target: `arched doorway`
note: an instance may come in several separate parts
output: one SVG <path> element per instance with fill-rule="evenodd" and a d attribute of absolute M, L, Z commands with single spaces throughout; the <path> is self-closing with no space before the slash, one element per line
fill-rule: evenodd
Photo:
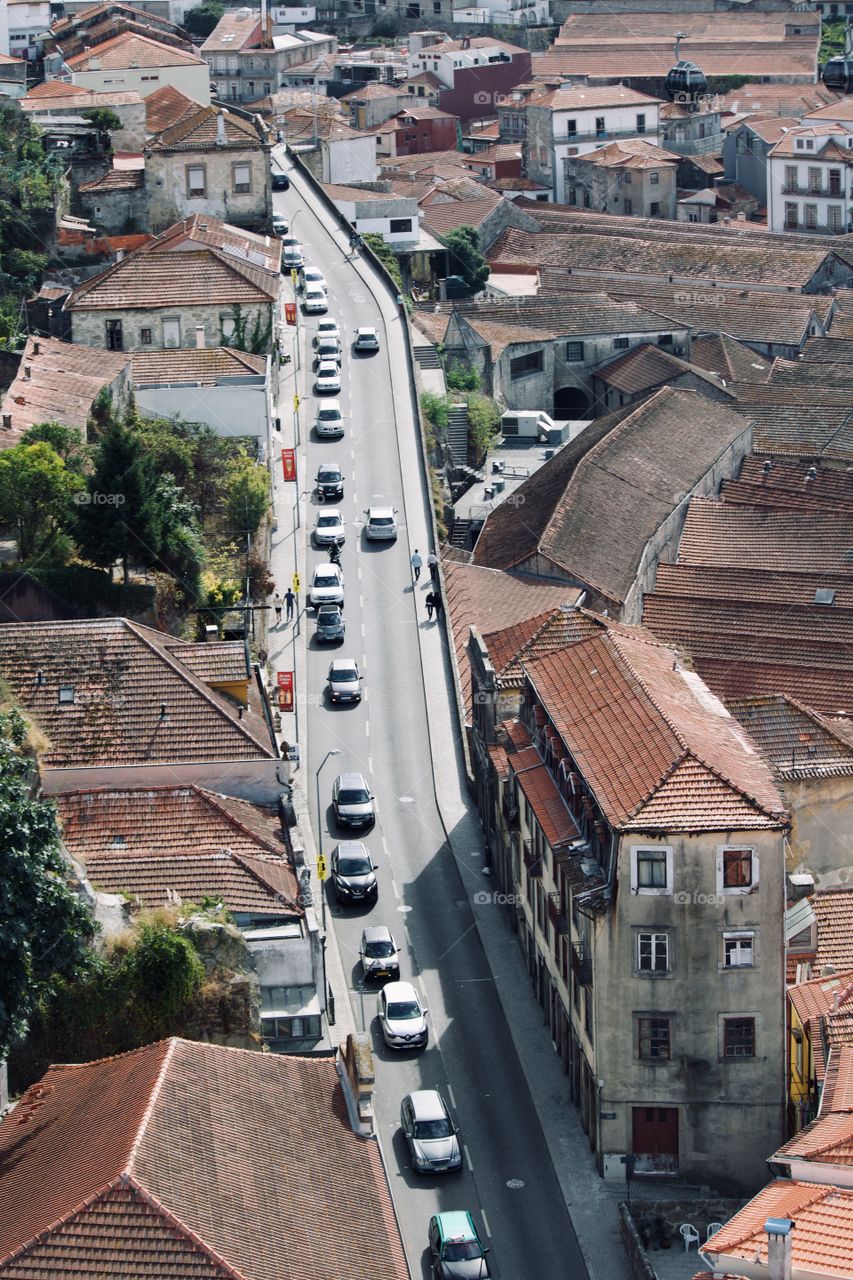
<path fill-rule="evenodd" d="M 590 397 L 580 387 L 567 386 L 555 390 L 554 399 L 553 417 L 558 420 L 587 418 L 591 416 L 590 409 Z"/>

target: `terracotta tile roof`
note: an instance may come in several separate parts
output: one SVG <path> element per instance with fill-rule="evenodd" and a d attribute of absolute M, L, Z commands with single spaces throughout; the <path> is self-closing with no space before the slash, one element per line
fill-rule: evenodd
<path fill-rule="evenodd" d="M 482 198 L 473 200 L 454 200 L 422 207 L 421 220 L 436 236 L 444 236 L 449 232 L 465 225 L 479 228 L 494 211 L 497 203 L 493 197 L 493 193 L 489 193 Z"/>
<path fill-rule="evenodd" d="M 606 168 L 625 168 L 635 170 L 663 168 L 677 165 L 684 157 L 670 152 L 643 138 L 635 138 L 612 142 L 604 146 L 582 154 L 578 159 L 583 162 Z"/>
<path fill-rule="evenodd" d="M 71 111 L 100 106 L 118 106 L 140 104 L 144 101 L 136 90 L 110 92 L 106 91 L 94 91 L 78 86 L 64 86 L 75 91 L 61 96 L 61 99 L 28 96 L 18 101 L 21 109 L 27 112 L 55 111 L 59 108 L 64 111 Z"/>
<path fill-rule="evenodd" d="M 132 66 L 144 68 L 159 68 L 173 66 L 204 65 L 204 60 L 196 54 L 132 32 L 124 32 L 89 49 L 67 58 L 67 65 L 76 73 L 94 70 L 123 70 Z"/>
<path fill-rule="evenodd" d="M 741 1210 L 702 1248 L 715 1264 L 715 1275 L 721 1265 L 737 1264 L 738 1260 L 768 1267 L 766 1223 L 769 1218 L 788 1219 L 796 1223 L 792 1238 L 793 1274 L 827 1277 L 843 1277 L 849 1274 L 849 1264 L 853 1246 L 853 1192 L 844 1188 L 778 1179 L 767 1186 Z"/>
<path fill-rule="evenodd" d="M 21 100 L 40 98 L 49 99 L 70 96 L 84 95 L 92 92 L 72 83 L 55 80 L 46 80 L 34 86 L 27 91 L 26 99 Z"/>
<path fill-rule="evenodd" d="M 200 105 L 172 85 L 165 85 L 144 99 L 146 110 L 146 125 L 148 134 L 156 134 L 176 124 L 187 115 L 196 112 Z"/>
<path fill-rule="evenodd" d="M 369 101 L 381 100 L 403 96 L 406 87 L 375 81 L 371 81 L 342 95 L 339 100 L 352 104 L 362 101 Z"/>
<path fill-rule="evenodd" d="M 694 674 L 678 666 L 672 650 L 628 633 L 628 628 L 604 634 L 524 665 L 532 685 L 611 824 L 622 830 L 743 830 L 784 826 L 784 805 L 768 768 L 737 724 Z"/>
<path fill-rule="evenodd" d="M 225 150 L 260 151 L 263 147 L 263 139 L 257 126 L 252 122 L 245 120 L 224 108 L 208 106 L 186 114 L 159 133 L 155 139 L 147 144 L 146 150 L 154 152 L 211 151 Z M 219 119 L 223 123 L 224 141 L 220 136 Z"/>
<path fill-rule="evenodd" d="M 519 330 L 530 328 L 552 332 L 560 336 L 574 336 L 660 332 L 667 329 L 658 316 L 630 301 L 618 302 L 603 292 L 565 292 L 560 296 L 528 296 L 477 302 L 464 301 L 453 305 L 440 304 L 444 312 L 454 311 L 472 324 L 479 320 L 515 328 Z M 498 261 L 492 268 L 499 272 L 502 264 Z M 520 332 L 517 341 L 526 340 Z"/>
<path fill-rule="evenodd" d="M 847 970 L 827 976 L 820 976 L 790 988 L 788 992 L 788 997 L 793 1005 L 801 1022 L 805 1025 L 818 1020 L 827 1014 L 836 1010 L 836 1001 L 839 1009 L 853 998 L 853 970 Z"/>
<path fill-rule="evenodd" d="M 726 503 L 751 505 L 758 508 L 779 508 L 791 511 L 810 510 L 816 513 L 847 510 L 853 517 L 853 487 L 846 473 L 823 465 L 792 462 L 784 459 L 764 459 L 753 455 L 745 459 L 739 480 L 724 480 L 721 485 L 721 496 Z M 832 366 L 815 364 L 815 370 L 826 370 Z M 764 466 L 769 460 L 773 466 L 765 473 Z M 850 390 L 853 397 L 853 381 Z"/>
<path fill-rule="evenodd" d="M 768 571 L 730 566 L 674 564 L 662 563 L 658 565 L 655 590 L 690 598 L 746 601 L 756 603 L 760 601 L 775 604 L 812 605 L 816 591 L 823 585 L 835 591 L 837 605 L 846 609 L 853 608 L 853 578 L 847 574 L 803 573 L 796 571 Z"/>
<path fill-rule="evenodd" d="M 436 314 L 431 310 L 420 310 L 416 309 L 412 318 L 413 325 L 432 343 L 437 344 L 443 341 L 448 322 L 448 316 L 444 314 Z"/>
<path fill-rule="evenodd" d="M 443 53 L 460 52 L 482 48 L 498 50 L 512 54 L 524 54 L 526 50 L 503 40 L 494 38 L 490 36 L 476 36 L 444 41 L 436 45 L 425 46 L 420 52 L 439 52 Z"/>
<path fill-rule="evenodd" d="M 535 549 L 574 581 L 582 582 L 616 603 L 621 603 L 631 589 L 643 551 L 666 519 L 689 492 L 713 466 L 723 449 L 744 434 L 748 423 L 737 412 L 694 391 L 665 387 L 638 405 L 596 423 L 598 438 L 587 428 L 565 460 L 566 447 L 516 490 L 525 497 L 524 506 L 500 506 L 490 515 L 475 549 L 476 562 L 500 567 L 494 556 L 511 555 L 518 564 Z M 565 483 L 541 479 L 550 467 Z M 538 508 L 534 517 L 527 512 L 532 500 Z"/>
<path fill-rule="evenodd" d="M 845 146 L 839 144 L 833 134 L 850 136 L 853 131 L 840 124 L 816 123 L 812 125 L 803 125 L 784 134 L 769 153 L 770 157 L 794 157 L 804 159 L 820 158 L 824 160 L 836 159 L 845 164 L 849 161 L 849 153 Z M 802 148 L 796 146 L 797 140 L 805 138 L 814 139 L 814 146 L 805 156 Z"/>
<path fill-rule="evenodd" d="M 821 1099 L 820 1114 L 853 1112 L 853 1049 L 842 1045 L 837 1051 L 832 1053 L 828 1062 Z"/>
<path fill-rule="evenodd" d="M 212 216 L 197 214 L 182 220 L 159 234 L 151 244 L 151 249 L 183 248 L 188 244 L 195 244 L 226 252 L 230 258 L 263 268 L 277 281 L 280 269 L 281 243 L 278 237 L 255 233 L 224 222 Z"/>
<path fill-rule="evenodd" d="M 82 194 L 124 190 L 142 190 L 145 185 L 145 176 L 144 169 L 117 169 L 113 168 L 100 177 L 80 184 L 78 189 Z"/>
<path fill-rule="evenodd" d="M 259 42 L 261 33 L 260 12 L 247 7 L 225 12 L 202 46 L 202 52 L 206 54 L 217 52 L 234 52 L 245 47 L 252 47 Z"/>
<path fill-rule="evenodd" d="M 368 202 L 393 200 L 393 194 L 386 191 L 377 191 L 369 189 L 339 184 L 332 184 L 322 183 L 323 189 L 332 200 L 339 200 L 349 202 Z M 414 193 L 404 192 L 411 198 L 415 198 Z"/>
<path fill-rule="evenodd" d="M 741 507 L 731 507 L 712 498 L 693 498 L 690 503 L 679 546 L 679 563 L 702 564 L 810 573 L 825 572 L 837 574 L 848 574 L 850 533 L 848 517 L 753 510 Z"/>
<path fill-rule="evenodd" d="M 268 304 L 276 298 L 278 289 L 270 273 L 217 250 L 201 248 L 176 254 L 152 247 L 133 254 L 77 287 L 65 304 L 68 310 L 127 310 L 177 306 L 187 307 L 244 304 Z"/>
<path fill-rule="evenodd" d="M 827 362 L 835 364 L 853 364 L 853 339 L 831 335 L 827 337 L 810 337 L 806 339 L 799 357 L 802 363 L 821 362 Z"/>
<path fill-rule="evenodd" d="M 596 368 L 595 377 L 608 385 L 628 394 L 634 395 L 651 390 L 691 372 L 700 377 L 708 377 L 704 373 L 665 349 L 652 344 L 643 344 Z M 717 387 L 722 390 L 722 383 L 715 379 L 707 378 Z"/>
<path fill-rule="evenodd" d="M 473 625 L 483 635 L 494 631 L 498 623 L 503 627 L 523 623 L 527 619 L 539 616 L 545 611 L 576 603 L 580 593 L 577 588 L 533 577 L 506 574 L 492 569 L 456 562 L 442 555 L 447 615 L 451 626 L 462 695 L 466 710 L 470 711 L 471 679 L 467 650 L 470 629 Z"/>
<path fill-rule="evenodd" d="M 463 319 L 463 326 L 471 329 L 489 345 L 492 360 L 496 360 L 500 354 L 506 347 L 515 343 L 525 343 L 538 341 L 549 342 L 559 335 L 554 329 L 515 326 L 509 323 L 502 323 L 481 319 L 479 312 L 476 317 L 466 315 Z"/>
<path fill-rule="evenodd" d="M 719 373 L 727 382 L 763 382 L 768 379 L 773 361 L 757 353 L 728 334 L 719 333 L 695 336 L 691 344 L 691 362 L 708 370 Z"/>
<path fill-rule="evenodd" d="M 0 1275 L 32 1280 L 35 1275 L 139 1276 L 142 1280 L 322 1280 L 335 1273 L 357 1280 L 407 1280 L 409 1275 L 378 1146 L 352 1132 L 334 1058 L 267 1054 L 173 1039 L 114 1058 L 81 1065 L 52 1067 L 0 1127 Z"/>
<path fill-rule="evenodd" d="M 821 973 L 828 972 L 830 967 L 836 972 L 853 970 L 853 888 L 820 889 L 810 898 L 817 925 L 817 948 L 815 960 L 815 970 Z"/>
<path fill-rule="evenodd" d="M 207 686 L 180 658 L 180 641 L 139 624 L 118 618 L 75 622 L 7 624 L 0 628 L 0 674 L 28 715 L 34 719 L 50 741 L 42 756 L 47 768 L 86 767 L 101 764 L 156 764 L 273 758 L 274 753 L 264 719 L 252 706 L 241 715 L 236 704 Z M 73 686 L 74 704 L 59 706 L 58 691 L 61 686 Z M 242 649 L 240 641 L 221 646 Z"/>
<path fill-rule="evenodd" d="M 827 103 L 838 101 L 839 95 L 827 89 L 820 83 L 774 83 L 749 82 L 718 97 L 720 107 L 723 112 L 764 112 L 780 115 L 789 115 L 799 120 L 804 113 Z"/>
<path fill-rule="evenodd" d="M 422 72 L 417 75 L 408 77 L 406 81 L 406 85 L 422 85 L 440 90 L 446 87 L 440 79 L 431 72 Z"/>
<path fill-rule="evenodd" d="M 227 347 L 173 348 L 132 353 L 132 380 L 136 387 L 188 381 L 205 385 L 215 385 L 222 377 L 254 375 L 265 375 L 267 359 Z"/>
<path fill-rule="evenodd" d="M 623 84 L 616 85 L 569 85 L 543 95 L 536 97 L 534 106 L 550 108 L 555 111 L 589 109 L 612 106 L 617 107 L 639 105 L 660 102 L 660 99 L 635 90 Z"/>
<path fill-rule="evenodd" d="M 504 688 L 516 686 L 520 688 L 524 685 L 524 663 L 594 636 L 607 627 L 619 627 L 618 623 L 585 609 L 576 607 L 551 610 L 515 625 L 482 636 L 496 674 L 498 686 Z"/>
<path fill-rule="evenodd" d="M 812 462 L 815 458 L 850 465 L 853 461 L 853 425 L 846 402 L 847 392 L 838 396 L 839 403 L 826 405 L 807 401 L 805 409 L 788 403 L 792 397 L 791 389 L 777 387 L 769 404 L 758 405 L 741 391 L 738 399 L 753 424 L 753 448 L 759 455 L 798 458 Z M 821 400 L 832 393 L 823 392 Z"/>
<path fill-rule="evenodd" d="M 535 816 L 545 838 L 551 848 L 555 849 L 581 837 L 579 830 L 560 791 L 536 748 L 531 746 L 519 754 L 508 754 L 509 774 L 517 779 L 518 785 Z"/>
<path fill-rule="evenodd" d="M 117 353 L 64 342 L 54 338 L 30 337 L 27 341 L 18 371 L 2 403 L 2 415 L 11 417 L 11 427 L 0 427 L 0 448 L 7 448 L 18 443 L 23 433 L 37 423 L 59 420 L 84 432 L 93 401 L 101 390 L 119 377 L 128 368 L 130 357 L 124 353 Z"/>
<path fill-rule="evenodd" d="M 853 774 L 853 748 L 833 728 L 830 722 L 818 713 L 781 694 L 771 697 L 756 697 L 730 700 L 726 705 L 762 752 L 778 776 L 785 778 L 811 778 Z M 853 932 L 850 938 L 850 960 L 844 967 L 853 967 Z M 853 926 L 853 898 L 850 898 L 850 922 Z"/>

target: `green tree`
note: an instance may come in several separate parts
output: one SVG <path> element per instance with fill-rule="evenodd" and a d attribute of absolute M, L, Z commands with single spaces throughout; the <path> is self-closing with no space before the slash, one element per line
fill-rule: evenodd
<path fill-rule="evenodd" d="M 152 1028 L 166 1028 L 184 1008 L 201 986 L 204 974 L 203 964 L 190 940 L 163 924 L 143 924 L 136 945 L 126 956 L 120 968 L 120 978 L 133 1002 L 135 1015 L 141 1016 L 143 1023 L 153 1024 Z"/>
<path fill-rule="evenodd" d="M 193 8 L 185 12 L 182 24 L 185 30 L 196 36 L 207 37 L 212 33 L 224 13 L 224 5 L 216 0 L 208 0 L 208 2 Z"/>
<path fill-rule="evenodd" d="M 35 425 L 26 431 L 20 441 L 25 444 L 40 443 L 48 444 L 59 456 L 70 470 L 79 472 L 85 464 L 86 454 L 82 434 L 79 429 L 66 426 L 53 420 Z"/>
<path fill-rule="evenodd" d="M 481 384 L 480 374 L 469 364 L 454 360 L 450 365 L 446 374 L 446 380 L 448 388 L 459 391 L 478 391 Z"/>
<path fill-rule="evenodd" d="M 488 397 L 473 392 L 467 396 L 467 407 L 470 435 L 478 454 L 483 455 L 499 432 L 501 416 L 498 406 Z"/>
<path fill-rule="evenodd" d="M 158 551 L 155 567 L 166 571 L 176 579 L 184 599 L 199 604 L 203 595 L 201 578 L 204 561 L 204 551 L 194 506 L 184 491 L 170 474 L 163 474 L 158 478 L 153 497 L 156 529 L 152 530 Z"/>
<path fill-rule="evenodd" d="M 25 750 L 26 726 L 18 711 L 0 713 L 0 1060 L 6 1057 L 10 1047 L 24 1035 L 39 1001 L 50 994 L 60 980 L 71 978 L 86 967 L 88 943 L 95 934 L 92 920 L 84 905 L 66 883 L 67 868 L 62 857 L 54 805 L 34 797 L 34 764 Z"/>
<path fill-rule="evenodd" d="M 149 566 L 156 561 L 159 544 L 159 521 L 155 494 L 156 484 L 154 471 L 139 434 L 113 418 L 106 427 L 95 452 L 94 470 L 87 483 L 87 500 L 80 503 L 75 529 L 75 535 L 85 558 L 97 565 L 111 570 L 117 559 L 122 561 L 124 583 L 129 581 L 130 560 Z"/>
<path fill-rule="evenodd" d="M 46 550 L 71 519 L 73 497 L 84 487 L 81 477 L 67 468 L 63 460 L 48 443 L 43 442 L 21 443 L 0 453 L 0 521 L 15 527 L 20 560 L 26 561 Z"/>
<path fill-rule="evenodd" d="M 446 430 L 449 420 L 449 405 L 448 398 L 429 391 L 422 391 L 420 398 L 420 404 L 423 412 L 432 425 L 442 432 Z"/>
<path fill-rule="evenodd" d="M 475 293 L 480 291 L 488 281 L 490 269 L 480 249 L 478 233 L 474 227 L 463 225 L 448 233 L 444 238 L 444 242 L 450 253 L 450 268 L 451 274 L 461 275 L 470 290 Z"/>
<path fill-rule="evenodd" d="M 110 134 L 122 128 L 122 122 L 119 116 L 109 108 L 91 108 L 82 112 L 83 117 L 90 121 L 97 131 L 99 144 L 104 151 L 111 150 L 111 139 Z"/>
<path fill-rule="evenodd" d="M 266 468 L 244 456 L 235 460 L 230 467 L 226 490 L 226 509 L 228 522 L 232 532 L 238 532 L 252 534 L 256 533 L 269 508 L 269 480 Z"/>

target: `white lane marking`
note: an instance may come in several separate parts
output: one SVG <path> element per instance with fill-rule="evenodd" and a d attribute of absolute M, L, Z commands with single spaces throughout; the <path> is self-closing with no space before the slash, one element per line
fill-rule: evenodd
<path fill-rule="evenodd" d="M 491 1239 L 491 1233 L 485 1211 L 481 1209 L 481 1214 L 487 1236 Z"/>
<path fill-rule="evenodd" d="M 408 804 L 410 803 L 414 803 L 414 798 L 410 796 L 402 796 L 398 798 L 400 803 L 404 803 Z"/>
<path fill-rule="evenodd" d="M 406 914 L 412 911 L 412 907 L 409 905 L 401 905 L 397 907 L 397 912 L 402 914 Z"/>
<path fill-rule="evenodd" d="M 469 1171 L 473 1173 L 473 1164 L 467 1146 L 463 1145 L 463 1149 L 466 1161 Z"/>
<path fill-rule="evenodd" d="M 366 637 L 366 632 L 365 625 L 363 622 L 361 625 L 361 635 L 363 639 Z"/>
<path fill-rule="evenodd" d="M 372 775 L 374 771 L 373 766 L 372 758 L 368 755 L 368 765 L 369 773 Z"/>
<path fill-rule="evenodd" d="M 359 580 L 362 580 L 362 567 L 359 561 L 357 568 L 357 576 Z"/>
<path fill-rule="evenodd" d="M 393 876 L 391 882 L 395 898 L 398 900 L 400 900 L 401 895 L 398 887 L 395 880 L 394 881 Z"/>
<path fill-rule="evenodd" d="M 449 1083 L 446 1087 L 446 1091 L 450 1100 L 452 1107 L 456 1110 L 456 1103 L 454 1095 L 452 1089 L 452 1087 Z"/>
<path fill-rule="evenodd" d="M 370 726 L 369 719 L 365 719 L 365 730 L 366 736 L 370 737 Z"/>

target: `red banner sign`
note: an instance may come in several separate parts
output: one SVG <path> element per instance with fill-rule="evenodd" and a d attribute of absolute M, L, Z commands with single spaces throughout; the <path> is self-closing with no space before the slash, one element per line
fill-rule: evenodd
<path fill-rule="evenodd" d="M 297 322 L 297 307 L 295 302 L 285 302 L 285 314 L 286 324 L 290 326 L 296 326 Z"/>
<path fill-rule="evenodd" d="M 294 708 L 294 673 L 291 671 L 279 671 L 277 675 L 279 710 L 285 712 L 292 712 Z"/>
<path fill-rule="evenodd" d="M 286 481 L 295 481 L 297 477 L 296 473 L 295 450 L 290 448 L 284 448 L 281 452 L 281 456 L 284 479 Z"/>

